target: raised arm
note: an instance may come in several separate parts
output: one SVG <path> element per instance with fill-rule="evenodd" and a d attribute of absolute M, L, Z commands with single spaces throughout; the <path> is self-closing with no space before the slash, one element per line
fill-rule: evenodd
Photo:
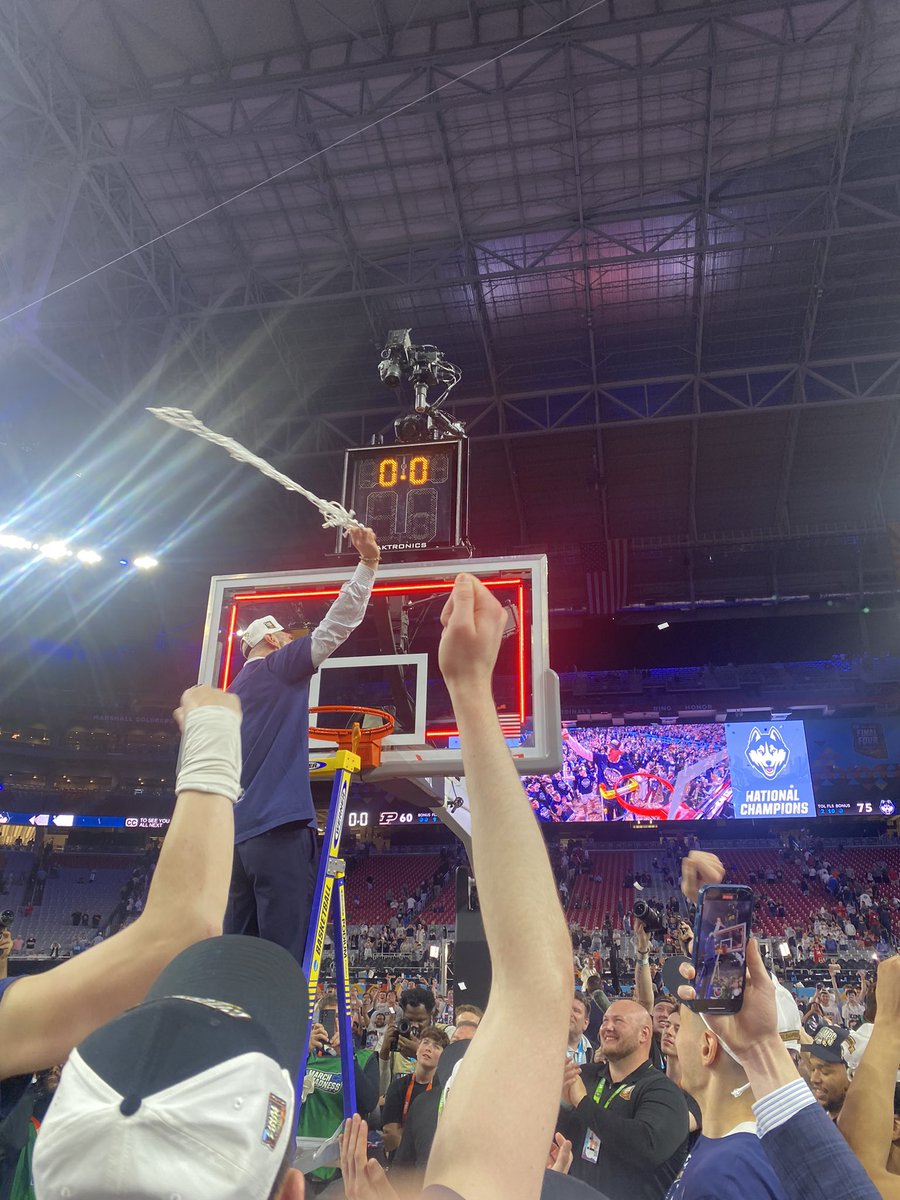
<path fill-rule="evenodd" d="M 744 1070 L 756 1101 L 752 1107 L 757 1121 L 757 1134 L 789 1200 L 826 1200 L 840 1195 L 841 1200 L 879 1200 L 878 1193 L 849 1146 L 803 1081 L 777 1031 L 776 989 L 764 966 L 756 939 L 750 938 L 747 950 L 747 973 L 742 1010 L 734 1016 L 705 1016 L 714 1033 L 727 1045 Z M 686 1002 L 696 998 L 692 986 L 681 986 L 678 994 Z M 680 970 L 685 979 L 693 979 L 693 967 L 684 963 Z"/>
<path fill-rule="evenodd" d="M 342 587 L 340 592 L 315 630 L 311 633 L 311 656 L 314 667 L 318 668 L 350 635 L 362 622 L 371 593 L 380 559 L 380 550 L 373 530 L 366 528 L 351 530 L 350 540 L 360 556 L 360 562 L 351 578 Z"/>
<path fill-rule="evenodd" d="M 458 723 L 472 815 L 473 864 L 493 971 L 492 988 L 487 1010 L 448 1095 L 429 1160 L 425 1184 L 446 1186 L 469 1200 L 495 1200 L 499 1195 L 534 1200 L 540 1195 L 543 1172 L 553 1137 L 561 1087 L 571 1001 L 571 946 L 542 836 L 514 767 L 497 720 L 490 681 L 505 622 L 504 610 L 487 589 L 470 575 L 460 575 L 444 611 L 440 661 Z M 521 1060 L 522 1046 L 529 1046 L 526 1083 L 512 1105 L 497 1102 L 499 1082 L 508 1076 L 510 1064 Z"/>
<path fill-rule="evenodd" d="M 241 792 L 240 701 L 235 697 L 203 684 L 187 690 L 175 715 L 183 734 L 176 787 L 177 801 L 142 915 L 123 931 L 43 974 L 22 977 L 9 985 L 0 1005 L 0 1078 L 42 1069 L 61 1062 L 90 1033 L 142 999 L 157 975 L 179 952 L 195 942 L 221 933 L 233 858 L 233 803 Z"/>
<path fill-rule="evenodd" d="M 634 999 L 649 1011 L 653 1009 L 654 999 L 654 992 L 649 962 L 650 936 L 643 923 L 638 917 L 633 918 L 635 954 L 635 986 Z"/>
<path fill-rule="evenodd" d="M 562 734 L 564 745 L 570 749 L 578 756 L 592 763 L 594 760 L 594 753 L 581 745 L 577 740 L 572 737 L 567 728 L 563 725 Z"/>
<path fill-rule="evenodd" d="M 888 1173 L 887 1166 L 894 1130 L 894 1091 L 897 1071 L 900 1066 L 900 956 L 879 963 L 876 989 L 877 1013 L 869 1043 L 855 1072 L 838 1120 L 838 1127 L 862 1163 L 869 1177 L 886 1200 L 900 1197 L 900 1176 Z"/>

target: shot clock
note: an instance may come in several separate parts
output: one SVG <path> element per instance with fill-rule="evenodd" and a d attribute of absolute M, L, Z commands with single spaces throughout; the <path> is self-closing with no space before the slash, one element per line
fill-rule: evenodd
<path fill-rule="evenodd" d="M 354 511 L 359 520 L 374 530 L 382 552 L 451 552 L 464 546 L 466 530 L 466 488 L 467 444 L 464 439 L 445 439 L 417 444 L 403 444 L 352 449 L 346 452 L 343 493 L 343 506 Z M 338 553 L 347 550 L 338 538 Z"/>

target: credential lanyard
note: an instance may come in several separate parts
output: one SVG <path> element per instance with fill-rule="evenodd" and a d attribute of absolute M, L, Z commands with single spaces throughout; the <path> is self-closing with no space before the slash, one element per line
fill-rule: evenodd
<path fill-rule="evenodd" d="M 595 1092 L 593 1099 L 595 1103 L 600 1103 L 604 1092 L 607 1080 L 602 1078 Z M 624 1089 L 625 1083 L 619 1085 L 609 1096 L 603 1106 L 604 1110 L 608 1109 L 610 1102 Z"/>
<path fill-rule="evenodd" d="M 406 1090 L 405 1099 L 402 1116 L 402 1122 L 404 1124 L 410 1107 L 413 1094 L 413 1090 L 415 1085 L 415 1072 L 410 1076 L 410 1081 Z M 432 1090 L 433 1080 L 427 1084 L 425 1090 L 427 1094 Z"/>

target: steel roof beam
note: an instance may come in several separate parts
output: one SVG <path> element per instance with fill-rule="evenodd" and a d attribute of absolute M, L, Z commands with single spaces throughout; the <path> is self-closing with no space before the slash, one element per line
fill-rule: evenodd
<path fill-rule="evenodd" d="M 870 0 L 859 0 L 857 28 L 847 86 L 843 101 L 840 121 L 831 159 L 828 187 L 825 197 L 826 210 L 824 236 L 816 241 L 812 275 L 804 317 L 802 340 L 794 384 L 798 399 L 802 402 L 806 374 L 813 351 L 821 302 L 824 296 L 832 241 L 840 227 L 839 208 L 853 134 L 859 113 L 862 90 L 868 75 L 873 47 L 874 29 Z M 782 463 L 776 510 L 785 529 L 790 529 L 789 497 L 800 416 L 800 407 L 793 411 Z"/>
<path fill-rule="evenodd" d="M 684 42 L 686 34 L 723 18 L 727 10 L 711 7 L 702 0 L 693 7 L 682 7 L 659 15 L 581 25 L 574 24 L 547 34 L 537 45 L 556 51 L 570 44 L 597 57 L 598 67 L 591 77 L 593 81 L 631 77 L 639 68 L 619 56 L 607 55 L 587 45 L 589 39 L 615 39 L 663 29 L 672 30 L 673 42 L 652 61 L 641 68 L 650 74 L 665 70 L 705 69 L 709 64 L 702 55 L 685 59 L 669 57 Z M 306 44 L 311 63 L 304 75 L 304 86 L 332 85 L 395 74 L 410 65 L 415 73 L 427 67 L 469 69 L 472 65 L 509 49 L 521 41 L 520 22 L 510 35 L 489 37 L 478 43 L 436 51 L 432 47 L 447 43 L 435 30 L 445 20 L 457 21 L 456 15 L 425 23 L 432 32 L 428 42 L 432 49 L 424 52 L 418 47 L 403 56 L 395 51 L 390 58 L 376 61 L 369 57 L 334 68 L 331 47 L 347 45 L 345 40 Z M 261 64 L 261 70 L 248 80 L 244 75 L 226 85 L 192 85 L 186 72 L 156 81 L 161 93 L 147 103 L 118 101 L 116 97 L 99 94 L 90 97 L 97 113 L 106 116 L 132 116 L 171 107 L 176 81 L 182 80 L 181 98 L 191 97 L 206 104 L 252 90 L 255 97 L 283 89 L 294 73 L 278 75 L 270 64 L 284 58 L 283 50 L 269 55 L 236 62 L 232 66 L 244 68 L 248 62 Z M 736 24 L 738 16 L 782 11 L 790 7 L 790 0 L 729 0 L 726 23 L 759 42 L 752 50 L 737 52 L 735 58 L 758 58 L 760 53 L 802 51 L 810 44 L 846 40 L 841 30 L 830 30 L 827 23 L 804 37 L 779 41 L 750 25 Z M 313 61 L 318 50 L 327 56 L 328 66 L 317 70 Z M 508 7 L 510 14 L 521 14 L 529 1 Z M 480 32 L 484 25 L 479 21 L 469 27 Z M 601 64 L 612 68 L 601 76 Z M 861 1 L 848 0 L 846 9 Z M 494 8 L 491 15 L 495 18 L 501 10 Z M 373 30 L 373 39 L 381 35 Z"/>

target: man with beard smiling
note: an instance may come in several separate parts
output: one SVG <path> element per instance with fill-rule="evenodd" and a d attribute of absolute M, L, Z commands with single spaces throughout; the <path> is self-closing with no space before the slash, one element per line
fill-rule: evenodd
<path fill-rule="evenodd" d="M 848 1061 L 854 1047 L 853 1037 L 847 1031 L 827 1024 L 817 1032 L 812 1043 L 808 1048 L 809 1058 L 809 1085 L 815 1097 L 832 1120 L 837 1120 L 850 1084 L 848 1068 Z"/>
<path fill-rule="evenodd" d="M 589 1065 L 580 1070 L 575 1063 L 567 1063 L 562 1097 L 573 1109 L 560 1112 L 559 1131 L 573 1143 L 574 1159 L 570 1174 L 615 1200 L 662 1200 L 685 1159 L 688 1136 L 688 1111 L 681 1089 L 650 1063 L 653 1027 L 651 1017 L 643 1006 L 631 1000 L 618 1000 L 609 1006 L 600 1028 L 600 1046 L 607 1060 L 606 1065 Z"/>

